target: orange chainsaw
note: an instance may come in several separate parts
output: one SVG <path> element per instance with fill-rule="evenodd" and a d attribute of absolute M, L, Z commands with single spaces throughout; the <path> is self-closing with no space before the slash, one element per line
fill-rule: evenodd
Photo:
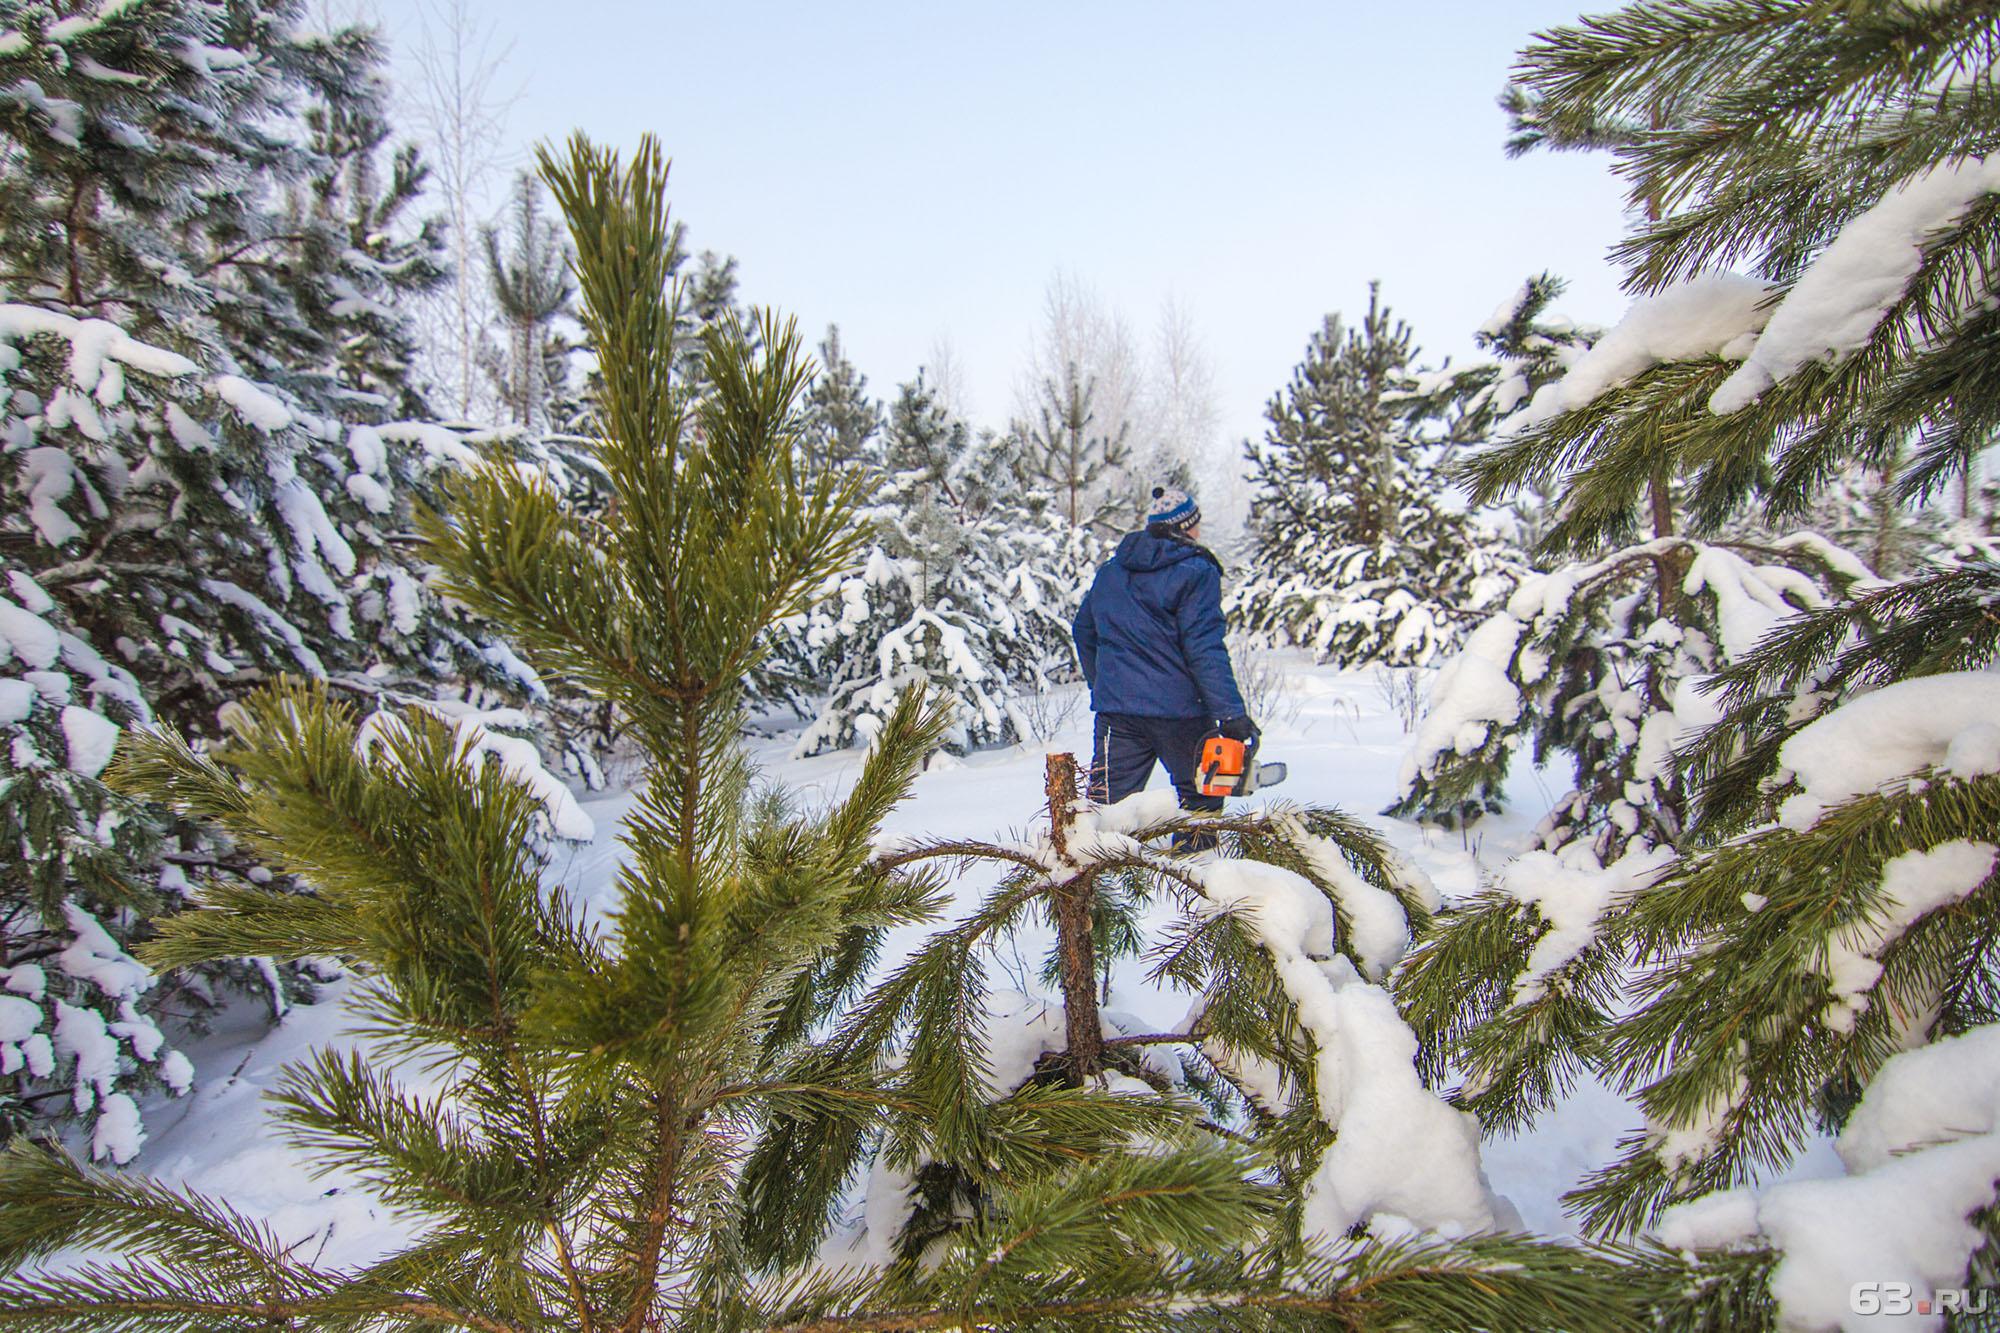
<path fill-rule="evenodd" d="M 1246 796 L 1260 788 L 1283 782 L 1287 775 L 1287 766 L 1281 762 L 1255 762 L 1253 744 L 1216 734 L 1205 738 L 1200 755 L 1197 778 L 1198 792 L 1208 796 Z"/>

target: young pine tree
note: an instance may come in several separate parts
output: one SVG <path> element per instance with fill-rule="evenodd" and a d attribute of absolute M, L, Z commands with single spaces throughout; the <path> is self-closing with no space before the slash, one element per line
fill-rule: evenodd
<path fill-rule="evenodd" d="M 1557 381 L 1603 332 L 1599 329 L 1581 325 L 1550 308 L 1566 287 L 1562 279 L 1546 272 L 1530 276 L 1472 335 L 1476 346 L 1492 358 L 1457 371 L 1437 372 L 1421 377 L 1417 396 L 1443 424 L 1443 446 L 1435 453 L 1434 466 L 1446 472 L 1462 451 L 1495 443 L 1500 425 L 1545 385 Z M 1503 515 L 1509 541 L 1525 551 L 1538 547 L 1558 515 L 1560 495 L 1552 486 L 1528 485 L 1509 499 Z"/>
<path fill-rule="evenodd" d="M 1830 1327 L 1851 1321 L 1854 1283 L 1900 1281 L 1939 1311 L 1945 1289 L 1990 1282 L 2000 1250 L 2000 1143 L 1985 1093 L 2000 1066 L 2000 1006 L 1993 991 L 2000 910 L 2000 752 L 1993 729 L 1996 565 L 1976 547 L 1950 560 L 1826 598 L 1768 555 L 1746 589 L 1784 619 L 1718 600 L 1739 644 L 1682 692 L 1688 719 L 1712 722 L 1668 753 L 1685 801 L 1672 853 L 1598 869 L 1563 857 L 1522 858 L 1487 899 L 1441 926 L 1402 975 L 1403 1004 L 1438 1061 L 1467 1075 L 1460 1098 L 1495 1125 L 1532 1118 L 1586 1069 L 1636 1099 L 1648 1122 L 1570 1200 L 1588 1228 L 1608 1235 L 1651 1229 L 1672 1284 L 1661 1321 L 1683 1327 Z M 1771 525 L 1809 513 L 1845 469 L 1890 470 L 1907 497 L 1953 485 L 2000 409 L 1983 366 L 1996 321 L 1994 230 L 2000 184 L 1967 149 L 1994 136 L 1993 108 L 1967 91 L 1992 77 L 1991 14 L 1896 5 L 1833 21 L 1820 5 L 1744 10 L 1659 2 L 1546 35 L 1522 59 L 1541 117 L 1565 136 L 1610 122 L 1661 127 L 1618 149 L 1636 201 L 1673 201 L 1624 247 L 1632 286 L 1651 299 L 1597 345 L 1623 348 L 1625 370 L 1558 391 L 1540 425 L 1493 456 L 1492 478 L 1526 475 L 1565 449 L 1573 467 L 1563 526 L 1577 534 L 1635 527 L 1662 462 L 1697 525 L 1754 502 Z M 1708 548 L 1680 539 L 1639 595 L 1692 601 Z M 1820 1132 L 1833 1133 L 1846 1176 L 1809 1183 L 1771 1182 Z"/>
<path fill-rule="evenodd" d="M 501 227 L 488 227 L 481 231 L 487 277 L 502 336 L 481 349 L 481 362 L 510 423 L 531 432 L 549 427 L 552 407 L 568 389 L 568 343 L 555 329 L 556 320 L 573 315 L 575 291 L 569 275 L 569 254 L 559 225 L 542 214 L 541 187 L 531 175 L 518 175 L 506 218 L 504 236 Z"/>
<path fill-rule="evenodd" d="M 884 479 L 865 512 L 875 537 L 862 560 L 823 590 L 826 594 L 791 634 L 795 656 L 818 664 L 828 684 L 826 699 L 797 746 L 805 754 L 869 740 L 902 693 L 920 687 L 952 703 L 954 717 L 947 744 L 956 752 L 1020 740 L 1028 734 L 1018 704 L 1018 694 L 1066 677 L 1072 662 L 1066 622 L 1075 605 L 1054 582 L 1055 570 L 1016 491 L 1011 439 L 974 433 L 966 423 L 950 415 L 921 375 L 901 389 L 890 409 L 883 441 Z"/>
<path fill-rule="evenodd" d="M 846 356 L 837 325 L 830 325 L 818 349 L 819 372 L 808 394 L 808 436 L 805 458 L 809 471 L 856 467 L 878 470 L 883 464 L 882 449 L 883 412 L 879 403 L 867 396 L 867 379 Z"/>
<path fill-rule="evenodd" d="M 1066 521 L 1073 527 L 1093 529 L 1107 536 L 1117 529 L 1131 505 L 1122 493 L 1123 470 L 1131 455 L 1130 422 L 1100 420 L 1097 379 L 1088 372 L 1079 356 L 1064 358 L 1055 370 L 1035 383 L 1034 417 L 1014 427 L 1023 444 L 1024 472 L 1031 483 L 1054 494 Z"/>
<path fill-rule="evenodd" d="M 579 373 L 570 377 L 550 405 L 551 429 L 536 445 L 537 462 L 572 502 L 589 510 L 600 510 L 610 503 L 611 486 L 593 447 L 603 392 L 602 374 L 597 364 L 599 353 L 586 326 L 574 351 Z M 686 223 L 676 222 L 670 241 L 668 269 L 674 275 L 676 310 L 672 321 L 680 362 L 675 369 L 689 398 L 698 398 L 706 392 L 704 334 L 732 319 L 754 339 L 758 331 L 736 301 L 737 260 L 704 250 L 687 273 Z"/>
<path fill-rule="evenodd" d="M 1328 315 L 1289 384 L 1268 406 L 1266 439 L 1247 448 L 1253 489 L 1248 576 L 1230 597 L 1230 609 L 1257 639 L 1309 647 L 1317 656 L 1348 664 L 1370 661 L 1422 666 L 1460 639 L 1465 621 L 1507 588 L 1507 571 L 1495 545 L 1481 537 L 1464 514 L 1446 507 L 1445 483 L 1426 463 L 1429 406 L 1418 393 L 1411 333 L 1370 288 L 1369 310 L 1357 328 Z"/>
<path fill-rule="evenodd" d="M 315 685 L 278 685 L 252 699 L 226 744 L 198 753 L 170 732 L 132 741 L 121 768 L 129 785 L 220 822 L 238 842 L 313 884 L 311 896 L 213 887 L 209 910 L 166 925 L 150 956 L 162 966 L 246 953 L 351 956 L 377 975 L 371 1003 L 400 1046 L 449 1061 L 444 1102 L 406 1092 L 386 1069 L 334 1056 L 294 1069 L 281 1103 L 300 1140 L 370 1170 L 388 1195 L 437 1219 L 416 1251 L 361 1273 L 321 1274 L 205 1202 L 83 1174 L 57 1154 L 23 1151 L 7 1161 L 7 1260 L 33 1258 L 61 1235 L 97 1235 L 122 1252 L 118 1276 L 19 1281 L 3 1303 L 16 1310 L 33 1291 L 49 1321 L 85 1309 L 148 1327 L 268 1317 L 314 1328 L 363 1318 L 483 1327 L 645 1328 L 699 1300 L 691 1286 L 668 1291 L 666 1273 L 725 1269 L 727 1198 L 716 1191 L 771 1011 L 834 933 L 908 913 L 856 873 L 868 830 L 908 774 L 910 742 L 933 724 L 909 706 L 857 797 L 819 829 L 750 827 L 736 742 L 738 682 L 761 629 L 853 548 L 841 482 L 799 487 L 790 460 L 803 375 L 795 334 L 767 324 L 761 356 L 721 332 L 709 339 L 709 394 L 694 417 L 675 380 L 663 165 L 649 142 L 630 170 L 580 141 L 543 168 L 573 226 L 591 334 L 604 349 L 603 460 L 619 501 L 601 520 L 566 512 L 548 488 L 499 462 L 453 485 L 449 518 L 428 521 L 427 538 L 454 596 L 520 629 L 524 648 L 543 664 L 614 696 L 660 773 L 627 833 L 632 865 L 613 940 L 580 934 L 564 899 L 541 892 L 533 790 L 422 711 L 404 712 L 363 740 L 354 711 Z"/>

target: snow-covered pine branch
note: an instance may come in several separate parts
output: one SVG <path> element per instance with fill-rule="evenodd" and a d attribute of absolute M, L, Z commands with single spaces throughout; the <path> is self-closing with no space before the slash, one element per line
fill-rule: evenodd
<path fill-rule="evenodd" d="M 1004 843 L 894 841 L 881 847 L 879 864 L 902 876 L 942 862 L 963 869 L 987 860 L 1009 868 L 974 916 L 932 941 L 881 984 L 829 1040 L 798 1055 L 802 1067 L 871 1069 L 918 1106 L 949 1082 L 1005 1116 L 1085 1058 L 1105 1062 L 1084 1089 L 1157 1106 L 1212 1106 L 1211 1132 L 1270 1138 L 1296 1195 L 1296 1237 L 1326 1255 L 1343 1253 L 1356 1226 L 1390 1239 L 1415 1232 L 1475 1233 L 1516 1225 L 1511 1208 L 1488 1191 L 1479 1172 L 1475 1122 L 1441 1102 L 1419 1079 L 1416 1041 L 1380 984 L 1437 903 L 1430 884 L 1362 827 L 1333 811 L 1279 807 L 1232 816 L 1185 816 L 1166 790 L 1138 794 L 1112 807 L 1075 809 L 1030 839 Z M 835 1170 L 789 1158 L 791 1152 L 823 1153 L 833 1127 L 790 1126 L 750 1168 L 761 1233 L 794 1235 L 778 1215 L 837 1216 L 810 1262 L 829 1271 L 855 1264 L 881 1268 L 930 1253 L 981 1208 L 984 1170 L 948 1127 L 895 1115 L 875 1148 L 861 1138 L 838 1137 L 854 1165 Z M 1064 901 L 1080 893 L 1105 910 L 1104 890 L 1115 882 L 1144 899 L 1172 895 L 1183 914 L 1151 951 L 1156 975 L 1193 994 L 1180 1027 L 1163 1034 L 1094 1003 L 1095 978 L 1069 996 L 1088 1000 L 1101 1054 L 1081 1055 L 1065 1002 L 987 987 L 988 948 L 1040 909 L 1062 918 Z M 1220 852 L 1187 859 L 1161 845 L 1191 831 L 1220 838 Z M 796 1183 L 808 1173 L 825 1195 L 800 1196 Z M 866 1178 L 856 1193 L 840 1190 L 857 1172 Z"/>
<path fill-rule="evenodd" d="M 1751 651 L 1782 619 L 1826 605 L 1869 574 L 1851 555 L 1808 533 L 1765 546 L 1723 545 L 1673 538 L 1643 543 L 1525 579 L 1498 613 L 1472 633 L 1463 652 L 1440 671 L 1401 775 L 1395 812 L 1446 820 L 1472 817 L 1495 806 L 1516 752 L 1530 745 L 1538 763 L 1559 752 L 1571 759 L 1576 786 L 1546 814 L 1537 835 L 1549 850 L 1579 840 L 1605 863 L 1632 845 L 1677 844 L 1688 821 L 1687 796 L 1674 764 L 1675 749 L 1719 714 L 1700 688 L 1704 679 Z M 1685 571 L 1661 594 L 1663 571 Z"/>
<path fill-rule="evenodd" d="M 1930 1300 L 1937 1292 L 1962 1289 L 1976 1257 L 1992 1240 L 1975 1221 L 1995 1207 L 2000 1168 L 2000 1026 L 1987 1024 L 1889 1058 L 1850 1115 L 1835 1145 L 1847 1176 L 1718 1191 L 1668 1209 L 1653 1230 L 1662 1244 L 1689 1256 L 1691 1268 L 1726 1252 L 1762 1251 L 1776 1260 L 1767 1280 L 1780 1317 L 1801 1328 L 1848 1327 L 1858 1313 L 1852 1297 L 1867 1284 L 1907 1283 L 1913 1300 Z"/>

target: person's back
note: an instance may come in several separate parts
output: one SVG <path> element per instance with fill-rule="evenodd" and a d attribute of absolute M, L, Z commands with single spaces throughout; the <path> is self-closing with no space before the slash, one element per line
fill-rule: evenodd
<path fill-rule="evenodd" d="M 1221 607 L 1220 561 L 1198 542 L 1200 513 L 1193 499 L 1178 491 L 1156 486 L 1146 530 L 1129 534 L 1096 576 L 1072 626 L 1078 653 L 1097 717 L 1091 783 L 1093 800 L 1115 802 L 1144 786 L 1156 760 L 1166 767 L 1185 809 L 1221 809 L 1222 798 L 1200 796 L 1194 779 L 1202 739 L 1217 732 L 1253 742 L 1258 732 L 1247 716 L 1228 655 Z"/>

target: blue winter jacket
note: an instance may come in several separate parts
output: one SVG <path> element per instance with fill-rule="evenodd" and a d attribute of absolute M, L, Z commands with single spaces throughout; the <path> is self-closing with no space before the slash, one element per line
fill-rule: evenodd
<path fill-rule="evenodd" d="M 1175 718 L 1229 719 L 1246 715 L 1225 644 L 1219 563 L 1209 551 L 1191 542 L 1140 531 L 1125 536 L 1112 559 L 1099 569 L 1072 625 L 1075 644 L 1096 712 Z"/>

